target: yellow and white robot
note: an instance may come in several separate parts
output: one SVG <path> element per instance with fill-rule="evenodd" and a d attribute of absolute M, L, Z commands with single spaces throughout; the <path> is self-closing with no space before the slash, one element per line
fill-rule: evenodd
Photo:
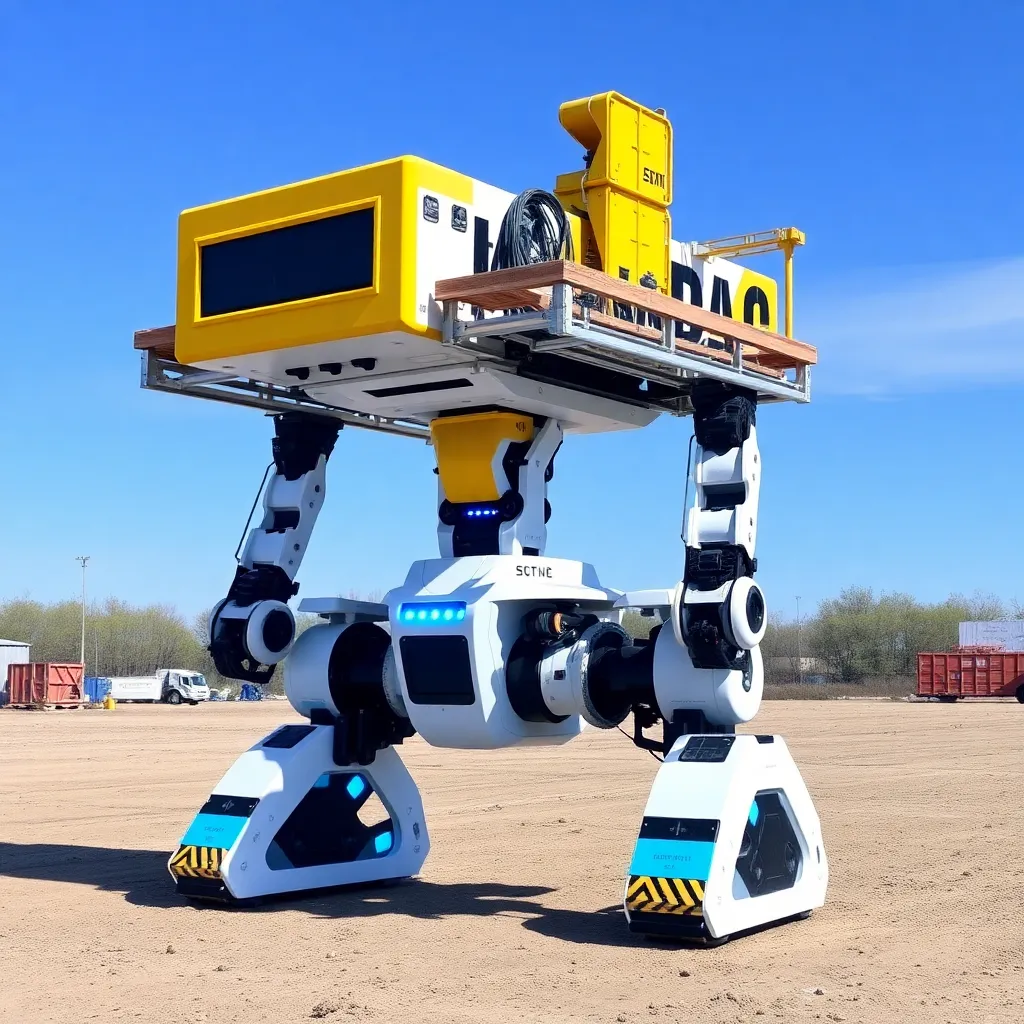
<path fill-rule="evenodd" d="M 274 471 L 263 491 L 263 516 L 245 540 L 231 586 L 210 617 L 210 650 L 221 675 L 264 684 L 282 663 L 286 695 L 307 724 L 282 726 L 237 759 L 188 828 L 168 866 L 180 892 L 189 897 L 233 901 L 417 874 L 430 848 L 423 805 L 396 749 L 414 733 L 438 747 L 475 748 L 566 743 L 586 728 L 611 729 L 633 717 L 633 741 L 662 756 L 624 883 L 625 914 L 631 930 L 708 942 L 809 913 L 824 902 L 828 866 L 814 804 L 781 737 L 735 733 L 759 710 L 766 600 L 754 578 L 761 467 L 755 418 L 760 404 L 807 400 L 814 349 L 778 332 L 777 284 L 701 246 L 671 240 L 672 136 L 668 118 L 612 92 L 563 104 L 560 121 L 585 150 L 582 169 L 558 177 L 553 191 L 509 192 L 414 157 L 403 157 L 186 211 L 180 217 L 177 320 L 174 329 L 140 333 L 146 387 L 258 407 L 275 414 Z M 662 589 L 627 594 L 604 583 L 592 565 L 547 555 L 548 486 L 563 440 L 575 433 L 641 428 L 663 415 L 692 416 L 695 441 L 681 580 Z M 325 620 L 297 637 L 291 605 L 300 565 L 326 494 L 326 467 L 346 424 L 419 437 L 434 445 L 436 464 L 438 556 L 417 562 L 380 603 L 306 598 L 299 607 Z M 657 620 L 648 638 L 632 639 L 620 624 L 629 608 Z M 385 807 L 379 821 L 365 818 L 373 793 Z"/>

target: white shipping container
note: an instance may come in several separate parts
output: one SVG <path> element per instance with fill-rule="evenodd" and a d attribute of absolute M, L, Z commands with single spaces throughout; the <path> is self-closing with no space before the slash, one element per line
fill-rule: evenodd
<path fill-rule="evenodd" d="M 8 703 L 7 677 L 9 664 L 24 664 L 30 662 L 30 645 L 17 641 L 0 639 L 0 707 Z"/>
<path fill-rule="evenodd" d="M 1003 620 L 984 622 L 961 622 L 959 628 L 959 642 L 961 646 L 992 645 L 1003 645 L 1007 651 L 1024 651 L 1024 620 Z"/>
<path fill-rule="evenodd" d="M 163 690 L 163 682 L 161 677 L 155 675 L 143 677 L 110 677 L 110 695 L 117 701 L 160 701 Z"/>

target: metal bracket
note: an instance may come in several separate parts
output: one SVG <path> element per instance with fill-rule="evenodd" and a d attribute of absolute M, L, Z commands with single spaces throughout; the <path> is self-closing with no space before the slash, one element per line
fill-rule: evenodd
<path fill-rule="evenodd" d="M 153 351 L 143 351 L 141 385 L 143 389 L 184 395 L 258 409 L 273 415 L 288 412 L 305 412 L 337 419 L 346 424 L 385 433 L 418 438 L 430 442 L 429 426 L 409 420 L 397 420 L 336 408 L 310 398 L 299 388 L 288 388 L 217 371 L 206 371 L 158 357 Z"/>
<path fill-rule="evenodd" d="M 357 622 L 385 622 L 389 620 L 389 610 L 386 604 L 349 599 L 329 597 L 325 598 L 308 598 L 301 601 L 298 608 L 299 612 L 315 614 L 333 624 L 345 624 Z"/>

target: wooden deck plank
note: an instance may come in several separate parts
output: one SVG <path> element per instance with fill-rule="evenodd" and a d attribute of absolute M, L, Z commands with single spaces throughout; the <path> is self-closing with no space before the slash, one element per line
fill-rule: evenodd
<path fill-rule="evenodd" d="M 153 351 L 159 358 L 171 360 L 175 359 L 175 325 L 161 327 L 136 331 L 134 335 L 134 349 L 143 350 Z"/>
<path fill-rule="evenodd" d="M 473 299 L 471 303 L 489 311 L 524 308 L 545 309 L 550 301 L 550 297 L 531 289 L 516 289 L 509 288 L 490 290 Z"/>

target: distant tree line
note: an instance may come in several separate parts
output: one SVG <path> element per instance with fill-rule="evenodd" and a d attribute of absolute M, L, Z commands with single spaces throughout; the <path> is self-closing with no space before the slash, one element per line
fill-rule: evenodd
<path fill-rule="evenodd" d="M 922 604 L 909 595 L 897 593 L 875 595 L 870 589 L 850 588 L 820 605 L 816 613 L 802 622 L 771 620 L 762 647 L 768 681 L 781 683 L 810 678 L 838 683 L 859 683 L 869 679 L 884 680 L 915 677 L 918 652 L 947 651 L 958 643 L 960 621 L 988 621 L 1024 617 L 1020 605 L 1004 605 L 998 598 L 952 596 L 940 603 Z"/>
<path fill-rule="evenodd" d="M 1024 617 L 1024 611 L 1017 605 L 1006 606 L 996 598 L 967 598 L 955 595 L 938 604 L 924 604 L 903 593 L 874 595 L 871 590 L 851 588 L 822 603 L 816 613 L 800 623 L 771 619 L 762 647 L 769 683 L 784 683 L 810 679 L 852 684 L 871 679 L 911 678 L 915 673 L 917 652 L 947 650 L 958 642 L 958 623 Z M 114 676 L 144 675 L 169 666 L 204 672 L 213 687 L 239 684 L 219 678 L 208 652 L 207 612 L 189 622 L 172 607 L 161 605 L 137 607 L 114 598 L 86 609 L 85 658 L 87 675 Z M 81 604 L 71 600 L 46 605 L 29 599 L 0 602 L 0 637 L 29 643 L 34 661 L 79 662 L 81 642 Z M 646 635 L 654 621 L 629 612 L 622 623 L 632 635 Z M 298 615 L 299 632 L 318 621 L 313 615 Z M 281 692 L 282 672 L 278 669 L 270 689 Z M 381 600 L 376 594 L 366 600 Z"/>
<path fill-rule="evenodd" d="M 183 668 L 203 673 L 212 687 L 230 686 L 237 692 L 240 682 L 219 677 L 208 650 L 208 611 L 189 621 L 172 607 L 164 605 L 134 606 L 115 599 L 87 606 L 85 637 L 85 667 L 88 676 L 131 676 L 148 675 L 161 668 Z M 49 604 L 20 599 L 0 602 L 0 637 L 29 644 L 32 661 L 78 663 L 81 657 L 82 641 L 82 603 L 70 600 Z M 299 613 L 296 617 L 299 633 L 320 620 L 317 616 Z M 278 669 L 269 687 L 271 692 L 283 692 L 282 670 Z"/>
<path fill-rule="evenodd" d="M 121 676 L 145 675 L 163 667 L 191 668 L 200 671 L 211 666 L 202 641 L 206 623 L 189 623 L 173 608 L 159 605 L 136 607 L 115 599 L 87 607 L 85 638 L 85 662 L 88 675 Z M 50 604 L 27 600 L 13 600 L 0 603 L 0 637 L 30 644 L 32 661 L 79 663 L 81 655 L 82 629 L 82 608 L 80 603 L 71 600 Z"/>
<path fill-rule="evenodd" d="M 899 680 L 915 678 L 917 653 L 927 651 L 947 651 L 959 643 L 959 622 L 1024 618 L 1024 609 L 1015 602 L 1007 605 L 994 597 L 966 597 L 956 594 L 939 603 L 927 604 L 901 593 L 875 595 L 870 589 L 850 588 L 822 603 L 814 614 L 798 623 L 771 616 L 761 648 L 767 684 L 784 684 L 802 682 L 849 684 Z M 656 619 L 644 618 L 632 611 L 623 616 L 623 626 L 632 636 L 647 636 Z"/>

